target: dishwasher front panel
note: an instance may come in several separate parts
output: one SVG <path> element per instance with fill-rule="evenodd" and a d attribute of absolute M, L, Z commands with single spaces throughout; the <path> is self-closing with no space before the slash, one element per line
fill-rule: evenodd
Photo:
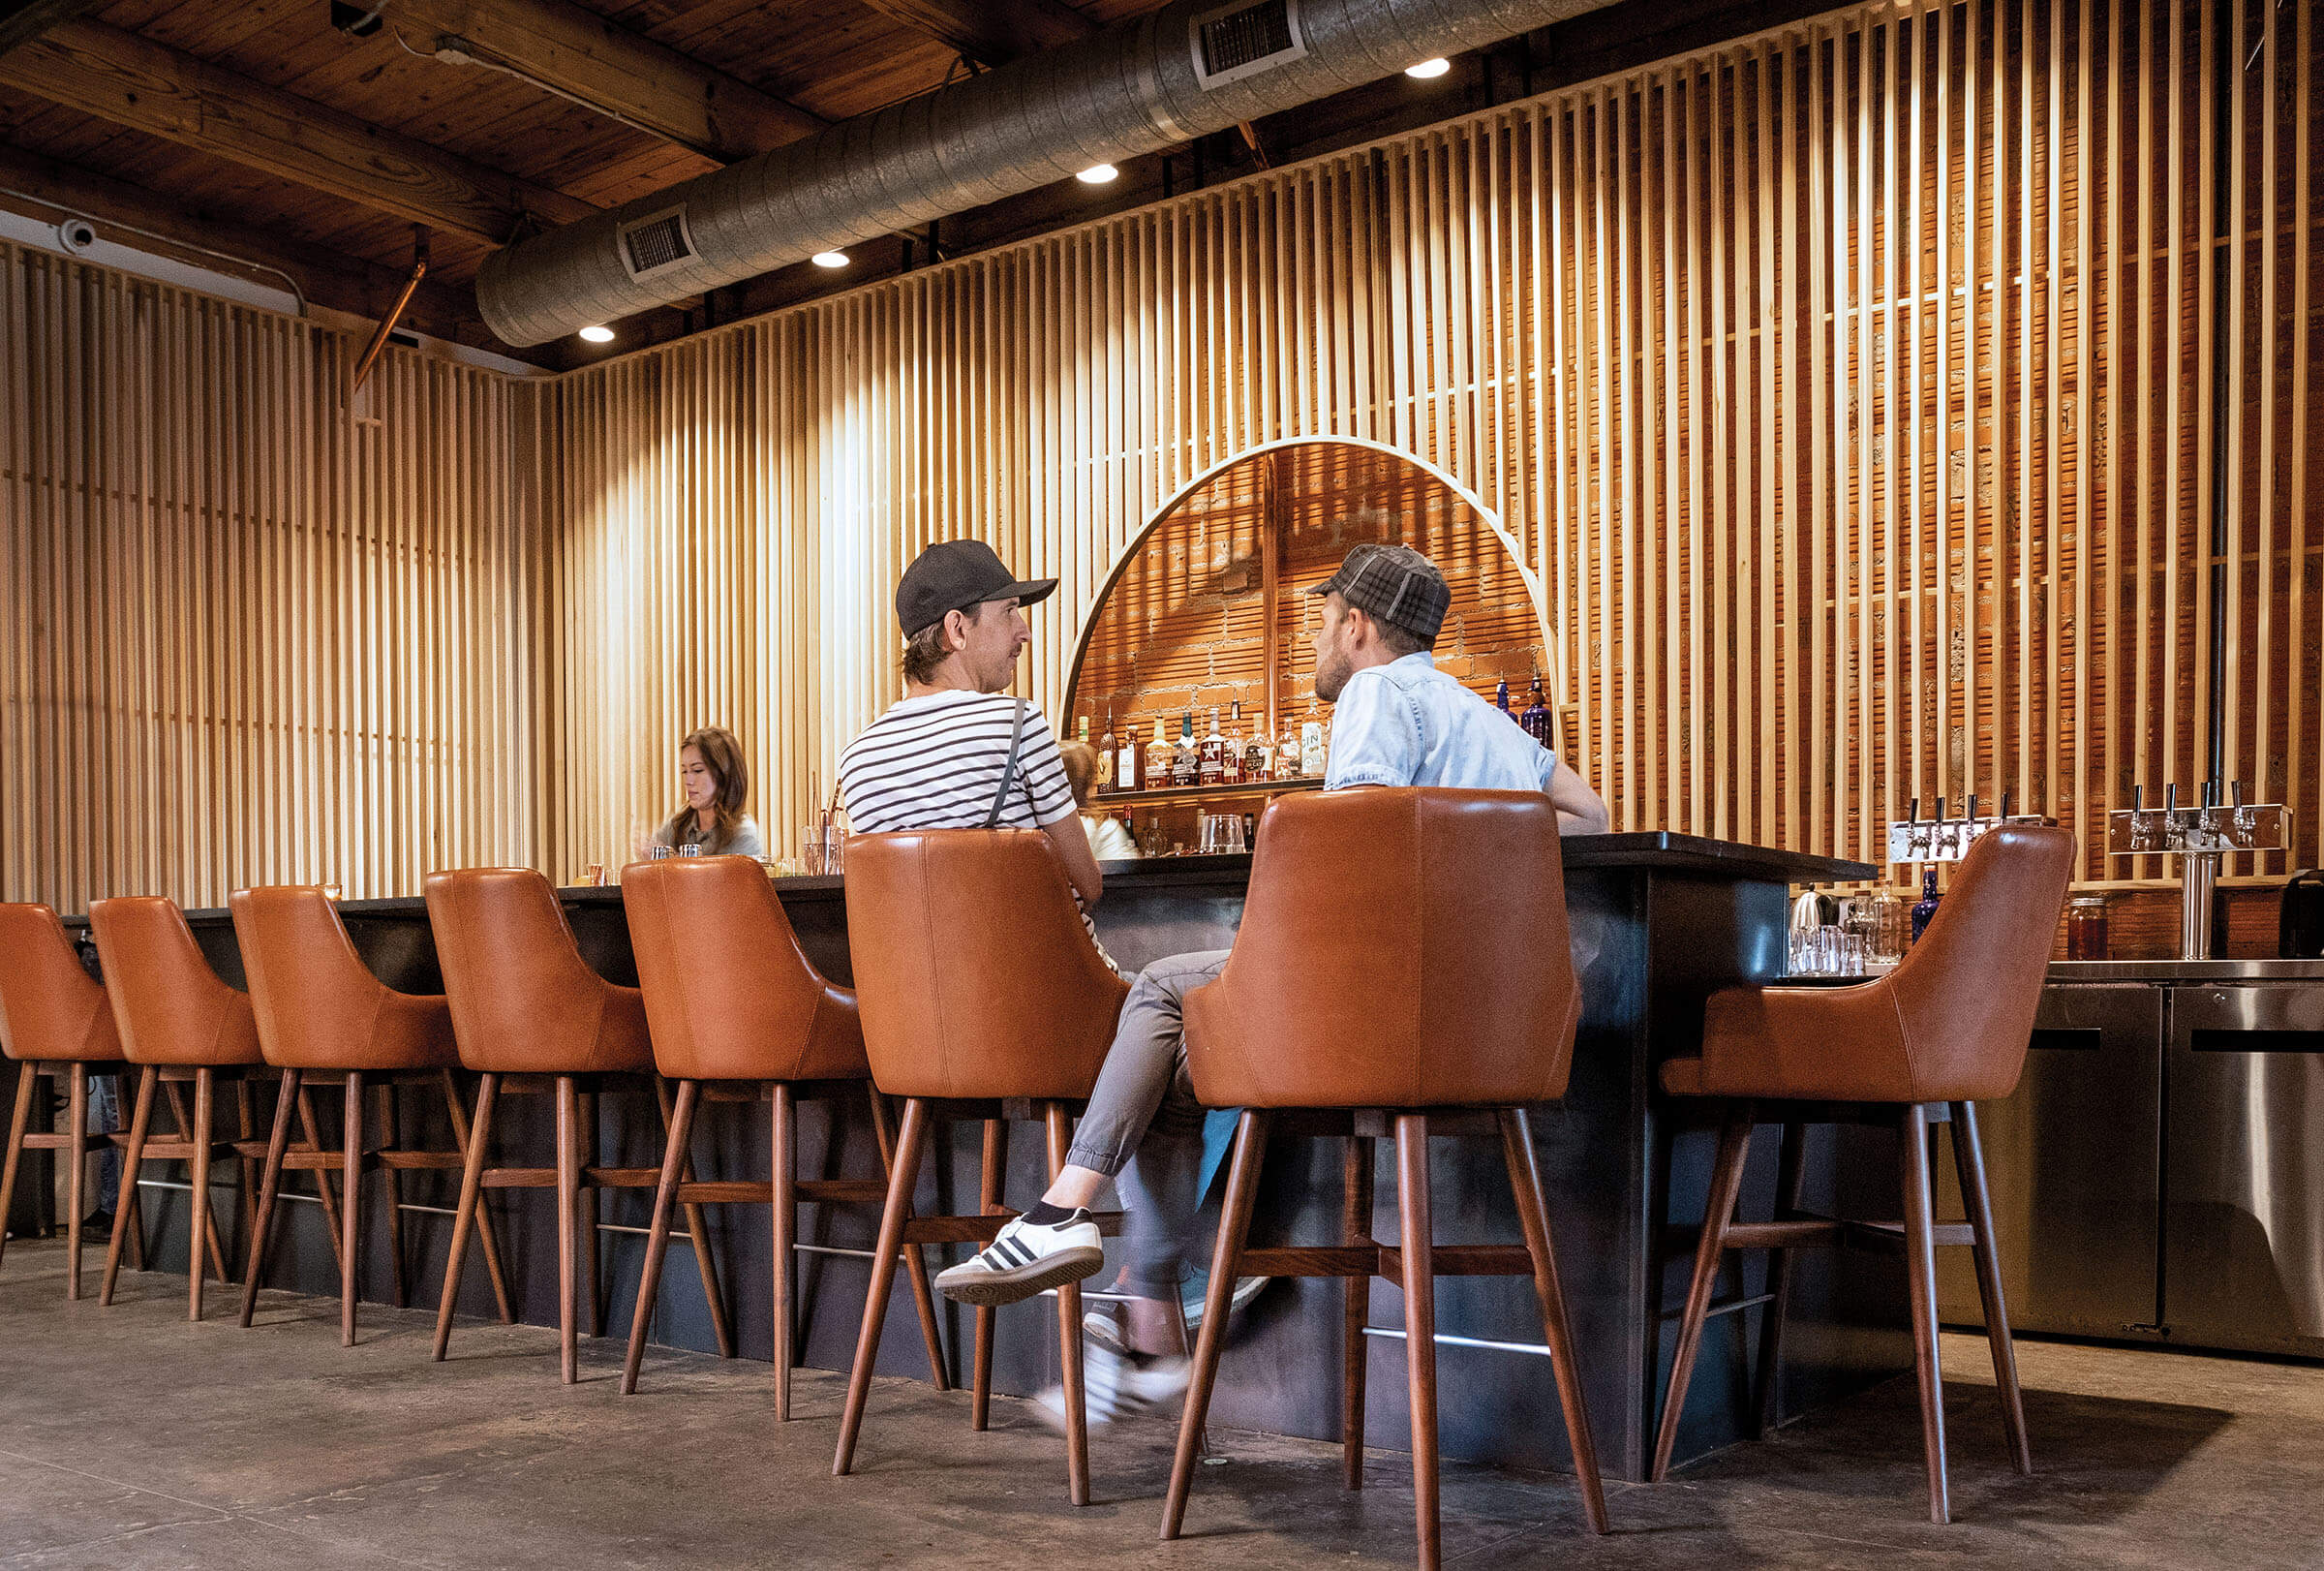
<path fill-rule="evenodd" d="M 2186 985 L 2170 988 L 2167 1075 L 2170 1114 L 2166 1143 L 2163 1224 L 2163 1306 L 2171 1340 L 2208 1346 L 2324 1356 L 2324 985 L 2288 983 Z"/>
<path fill-rule="evenodd" d="M 2153 1339 L 2157 1307 L 2157 1219 L 2160 1203 L 2161 1073 L 2164 990 L 2150 984 L 2072 984 L 2045 987 L 2023 1074 L 2013 1096 L 1977 1105 L 2009 1320 L 2017 1330 L 2115 1339 Z M 1938 1250 L 1940 1315 L 1947 1324 L 1982 1326 L 1983 1316 L 1970 1250 Z M 1948 1136 L 1936 1144 L 1939 1217 L 1962 1216 Z"/>

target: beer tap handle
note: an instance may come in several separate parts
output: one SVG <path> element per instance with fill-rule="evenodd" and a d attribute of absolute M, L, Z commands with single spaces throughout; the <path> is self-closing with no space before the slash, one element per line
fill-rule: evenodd
<path fill-rule="evenodd" d="M 2177 809 L 2178 788 L 2175 782 L 2166 784 L 2166 814 L 2175 814 Z"/>
<path fill-rule="evenodd" d="M 2133 794 L 2132 811 L 2144 813 L 2143 796 L 2144 790 L 2143 784 L 2134 784 Z"/>
<path fill-rule="evenodd" d="M 2010 816 L 2010 791 L 2005 787 L 2002 793 L 1999 816 L 2000 820 L 2006 821 Z"/>
<path fill-rule="evenodd" d="M 2246 786 L 2244 782 L 2238 780 L 2230 783 L 2233 806 L 2239 810 L 2247 806 L 2246 799 Z"/>

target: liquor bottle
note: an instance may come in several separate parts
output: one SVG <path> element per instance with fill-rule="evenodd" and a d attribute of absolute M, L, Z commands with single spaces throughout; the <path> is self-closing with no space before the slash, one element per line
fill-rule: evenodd
<path fill-rule="evenodd" d="M 1504 717 L 1509 719 L 1514 723 L 1517 723 L 1518 717 L 1512 710 L 1508 681 L 1504 678 L 1497 683 L 1494 703 Z"/>
<path fill-rule="evenodd" d="M 1114 788 L 1116 742 L 1109 710 L 1106 726 L 1098 745 L 1094 790 L 1096 794 L 1104 794 Z"/>
<path fill-rule="evenodd" d="M 1143 834 L 1137 840 L 1143 857 L 1158 857 L 1164 849 L 1157 815 L 1149 815 Z M 1157 721 L 1158 729 L 1161 723 Z"/>
<path fill-rule="evenodd" d="M 1116 789 L 1123 791 L 1133 791 L 1141 788 L 1140 747 L 1134 723 L 1125 722 L 1119 734 L 1119 748 L 1114 770 Z"/>
<path fill-rule="evenodd" d="M 1272 778 L 1271 761 L 1273 750 L 1273 738 L 1264 724 L 1255 722 L 1243 754 L 1242 778 L 1246 784 L 1260 784 L 1269 782 Z"/>
<path fill-rule="evenodd" d="M 1173 752 L 1165 734 L 1165 722 L 1161 716 L 1156 716 L 1153 735 L 1146 750 L 1141 779 L 1143 789 L 1158 789 L 1170 786 L 1173 777 Z"/>
<path fill-rule="evenodd" d="M 1238 698 L 1232 703 L 1228 728 L 1225 734 L 1220 783 L 1228 785 L 1240 785 L 1244 777 L 1244 747 L 1242 739 Z"/>
<path fill-rule="evenodd" d="M 1246 850 L 1255 850 L 1256 846 L 1257 815 L 1253 813 L 1246 813 L 1241 816 L 1244 833 L 1244 846 Z"/>
<path fill-rule="evenodd" d="M 1911 930 L 1912 942 L 1917 943 L 1929 923 L 1937 912 L 1941 899 L 1937 886 L 1937 869 L 1933 865 L 1924 867 L 1922 899 L 1911 909 Z"/>
<path fill-rule="evenodd" d="M 1200 777 L 1199 751 L 1193 732 L 1192 710 L 1182 713 L 1180 734 L 1171 758 L 1171 780 L 1175 786 L 1187 786 L 1197 785 Z"/>
<path fill-rule="evenodd" d="M 1303 773 L 1303 751 L 1300 725 L 1287 712 L 1276 747 L 1274 773 L 1276 779 L 1286 781 L 1300 778 Z"/>
<path fill-rule="evenodd" d="M 1321 778 L 1327 774 L 1328 751 L 1325 728 L 1316 711 L 1314 700 L 1311 696 L 1306 718 L 1300 727 L 1301 763 L 1302 773 L 1309 778 Z"/>
<path fill-rule="evenodd" d="M 1198 784 L 1208 786 L 1221 785 L 1224 779 L 1225 741 L 1220 728 L 1219 707 L 1213 705 L 1210 710 L 1210 728 L 1200 744 L 1198 754 Z"/>
<path fill-rule="evenodd" d="M 1520 717 L 1520 724 L 1530 736 L 1545 749 L 1550 746 L 1550 714 L 1545 704 L 1542 680 L 1537 670 L 1532 677 L 1528 705 Z"/>
<path fill-rule="evenodd" d="M 1090 724 L 1087 716 L 1085 714 L 1077 718 L 1076 741 L 1085 747 L 1090 746 Z"/>

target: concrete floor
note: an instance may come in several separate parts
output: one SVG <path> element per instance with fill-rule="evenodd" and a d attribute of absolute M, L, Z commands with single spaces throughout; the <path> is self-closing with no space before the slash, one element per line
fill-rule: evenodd
<path fill-rule="evenodd" d="M 803 1371 L 793 1423 L 771 1421 L 766 1365 L 657 1351 L 636 1398 L 617 1396 L 618 1343 L 585 1343 L 583 1384 L 559 1384 L 553 1332 L 463 1323 L 446 1365 L 430 1365 L 426 1316 L 367 1307 L 361 1345 L 339 1347 L 334 1303 L 268 1293 L 256 1329 L 240 1331 L 223 1290 L 201 1326 L 185 1323 L 183 1278 L 129 1274 L 113 1308 L 62 1300 L 62 1246 L 15 1244 L 0 1268 L 0 1567 L 507 1567 L 1141 1564 L 1185 1568 L 1411 1563 L 1411 1498 L 1402 1456 L 1378 1452 L 1362 1494 L 1339 1489 L 1335 1448 L 1228 1431 L 1212 1437 L 1230 1461 L 1202 1470 L 1182 1542 L 1153 1541 L 1176 1424 L 1161 1417 L 1096 1432 L 1092 1507 L 1065 1503 L 1062 1445 L 1018 1402 L 996 1400 L 991 1432 L 968 1431 L 965 1397 L 897 1379 L 876 1387 L 854 1478 L 828 1476 L 841 1378 Z M 1610 1484 L 1611 1538 L 1584 1534 L 1570 1480 L 1448 1468 L 1444 1506 L 1448 1561 L 1523 1566 L 2324 1566 L 2324 1371 L 2308 1367 L 2031 1342 L 2021 1348 L 2038 1474 L 2023 1480 L 2006 1469 L 1981 1339 L 1946 1338 L 1956 1525 L 1937 1529 L 1921 1520 L 1918 1427 L 1911 1385 L 1899 1381 L 1760 1444 L 1720 1453 L 1661 1489 Z"/>

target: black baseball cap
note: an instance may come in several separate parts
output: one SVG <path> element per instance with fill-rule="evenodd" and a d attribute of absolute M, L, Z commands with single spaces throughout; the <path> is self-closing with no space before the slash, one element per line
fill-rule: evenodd
<path fill-rule="evenodd" d="M 1437 566 L 1417 551 L 1403 545 L 1368 543 L 1353 548 L 1333 576 L 1307 592 L 1312 595 L 1339 594 L 1347 605 L 1365 611 L 1381 622 L 1406 631 L 1425 644 L 1434 642 L 1452 603 L 1450 590 Z"/>
<path fill-rule="evenodd" d="M 906 570 L 899 583 L 895 601 L 900 627 L 907 638 L 941 621 L 950 612 L 995 601 L 1015 599 L 1022 604 L 1035 603 L 1055 592 L 1057 579 L 1018 580 L 989 544 L 975 539 L 954 539 L 930 545 Z"/>

